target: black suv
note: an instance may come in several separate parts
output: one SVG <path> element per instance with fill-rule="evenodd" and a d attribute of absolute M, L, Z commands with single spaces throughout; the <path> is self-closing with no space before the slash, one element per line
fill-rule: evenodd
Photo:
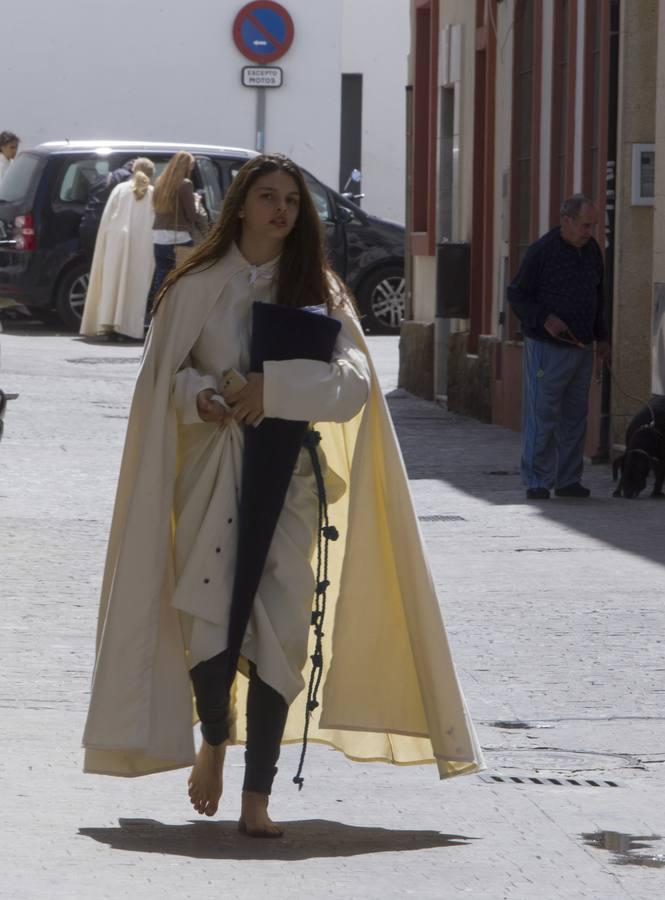
<path fill-rule="evenodd" d="M 91 260 L 83 254 L 79 244 L 79 225 L 93 181 L 140 155 L 152 159 L 158 175 L 174 153 L 185 148 L 195 156 L 196 164 L 192 178 L 195 189 L 199 190 L 213 222 L 218 218 L 223 196 L 239 167 L 256 153 L 248 150 L 211 146 L 119 141 L 103 144 L 87 141 L 45 143 L 20 153 L 0 183 L 0 298 L 9 298 L 30 308 L 33 314 L 47 322 L 61 320 L 66 326 L 78 330 L 86 294 Z M 325 227 L 331 264 L 355 293 L 367 331 L 397 333 L 404 311 L 404 227 L 367 214 L 348 198 L 331 189 L 304 172 L 310 191 Z"/>

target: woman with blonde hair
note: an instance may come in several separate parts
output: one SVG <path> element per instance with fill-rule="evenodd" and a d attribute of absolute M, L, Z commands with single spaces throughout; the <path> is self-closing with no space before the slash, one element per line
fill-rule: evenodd
<path fill-rule="evenodd" d="M 87 336 L 107 335 L 109 339 L 130 338 L 143 339 L 145 330 L 146 305 L 154 267 L 152 248 L 152 228 L 154 215 L 151 198 L 153 189 L 149 181 L 154 173 L 154 163 L 145 157 L 134 160 L 131 178 L 114 188 L 104 209 L 97 237 L 80 333 Z"/>
<path fill-rule="evenodd" d="M 219 224 L 191 258 L 169 275 L 158 298 L 131 407 L 102 588 L 96 662 L 84 739 L 86 772 L 131 777 L 193 765 L 188 784 L 191 803 L 200 815 L 215 816 L 222 791 L 225 747 L 232 742 L 246 743 L 240 830 L 253 837 L 277 837 L 283 833 L 267 813 L 281 743 L 306 738 L 331 744 L 355 760 L 436 764 L 441 778 L 478 771 L 483 761 L 454 670 L 395 436 L 348 291 L 327 264 L 320 222 L 301 170 L 285 157 L 274 154 L 253 157 L 240 170 L 226 194 Z M 192 715 L 201 722 L 201 745 L 195 754 Z M 292 428 L 299 441 L 287 449 L 282 437 Z M 260 560 L 253 550 L 268 537 L 269 547 Z M 301 787 L 304 746 L 295 782 Z"/>
<path fill-rule="evenodd" d="M 192 246 L 194 229 L 205 231 L 207 227 L 207 220 L 204 214 L 198 209 L 192 183 L 190 179 L 195 163 L 193 155 L 185 151 L 179 151 L 174 155 L 156 181 L 153 198 L 155 217 L 153 228 L 153 237 L 155 264 L 155 271 L 151 292 L 151 298 L 158 292 L 166 276 L 176 265 L 176 246 Z"/>

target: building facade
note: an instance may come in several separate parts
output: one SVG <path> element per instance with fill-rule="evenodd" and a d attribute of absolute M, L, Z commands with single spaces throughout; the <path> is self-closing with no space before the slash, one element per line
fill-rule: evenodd
<path fill-rule="evenodd" d="M 351 168 L 362 170 L 366 209 L 380 216 L 404 221 L 404 90 L 408 50 L 409 0 L 324 0 L 281 0 L 294 24 L 294 40 L 286 55 L 270 64 L 283 69 L 283 87 L 265 90 L 265 125 L 263 138 L 257 136 L 257 90 L 241 85 L 241 68 L 254 64 L 240 53 L 233 39 L 233 21 L 244 4 L 241 0 L 192 0 L 184 10 L 164 4 L 141 4 L 119 0 L 110 6 L 98 0 L 63 0 L 39 6 L 37 28 L 34 7 L 20 3 L 7 4 L 2 13 L 2 130 L 9 129 L 22 136 L 24 147 L 47 141 L 69 139 L 124 139 L 224 145 L 284 152 L 332 187 L 343 187 Z M 375 41 L 371 38 L 383 21 L 389 24 Z"/>
<path fill-rule="evenodd" d="M 664 54 L 662 2 L 651 0 L 411 0 L 412 31 L 410 65 L 408 222 L 410 259 L 410 319 L 403 328 L 401 383 L 427 396 L 445 395 L 450 409 L 513 428 L 520 428 L 522 343 L 519 324 L 506 303 L 506 290 L 529 244 L 559 222 L 560 203 L 573 193 L 583 192 L 595 198 L 600 216 L 596 236 L 605 257 L 605 306 L 613 344 L 613 371 L 592 386 L 587 455 L 603 459 L 621 439 L 627 420 L 651 388 L 656 295 L 653 283 L 665 284 L 665 251 L 659 256 L 658 190 L 665 190 L 665 172 L 658 168 L 656 121 L 657 88 L 665 91 L 665 64 L 659 76 L 658 61 Z M 424 384 L 417 371 L 418 356 L 427 358 L 431 379 Z M 657 200 L 639 195 L 639 179 Z"/>

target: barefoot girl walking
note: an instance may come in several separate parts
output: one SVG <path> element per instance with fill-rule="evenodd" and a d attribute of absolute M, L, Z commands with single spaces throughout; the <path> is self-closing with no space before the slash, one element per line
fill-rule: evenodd
<path fill-rule="evenodd" d="M 244 165 L 228 190 L 218 226 L 187 262 L 169 275 L 159 296 L 132 404 L 103 581 L 91 702 L 84 737 L 87 772 L 131 776 L 193 765 L 188 784 L 190 801 L 199 813 L 214 816 L 220 802 L 225 746 L 246 743 L 240 829 L 253 837 L 274 837 L 283 833 L 267 813 L 281 742 L 299 740 L 307 718 L 309 739 L 330 744 L 354 759 L 436 763 L 441 777 L 478 771 L 483 762 L 452 663 L 397 444 L 352 305 L 343 286 L 326 264 L 319 220 L 300 169 L 285 157 L 261 154 Z M 243 481 L 243 443 L 264 419 L 313 423 L 317 447 L 299 451 L 262 569 L 236 663 L 228 637 L 238 549 L 238 519 L 256 482 Z M 316 309 L 340 324 L 331 358 L 266 359 L 260 372 L 250 366 L 253 312 L 257 304 Z M 325 581 L 314 574 L 322 491 L 331 507 Z M 321 703 L 304 690 L 308 653 L 320 668 Z M 246 377 L 244 386 L 224 387 L 230 368 Z M 201 723 L 201 745 L 195 754 L 192 719 Z M 325 629 L 320 627 L 319 595 L 327 606 Z"/>

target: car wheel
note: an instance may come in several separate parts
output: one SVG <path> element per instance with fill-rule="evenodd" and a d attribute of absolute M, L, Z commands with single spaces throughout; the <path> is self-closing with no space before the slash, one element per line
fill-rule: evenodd
<path fill-rule="evenodd" d="M 56 301 L 56 311 L 63 323 L 69 328 L 75 331 L 79 330 L 89 283 L 89 263 L 80 263 L 67 271 L 61 281 L 58 289 Z"/>
<path fill-rule="evenodd" d="M 359 303 L 363 317 L 363 323 L 366 329 L 374 333 L 391 334 L 398 334 L 405 311 L 405 280 L 403 268 L 395 265 L 378 270 L 366 279 L 361 285 L 358 296 Z"/>

